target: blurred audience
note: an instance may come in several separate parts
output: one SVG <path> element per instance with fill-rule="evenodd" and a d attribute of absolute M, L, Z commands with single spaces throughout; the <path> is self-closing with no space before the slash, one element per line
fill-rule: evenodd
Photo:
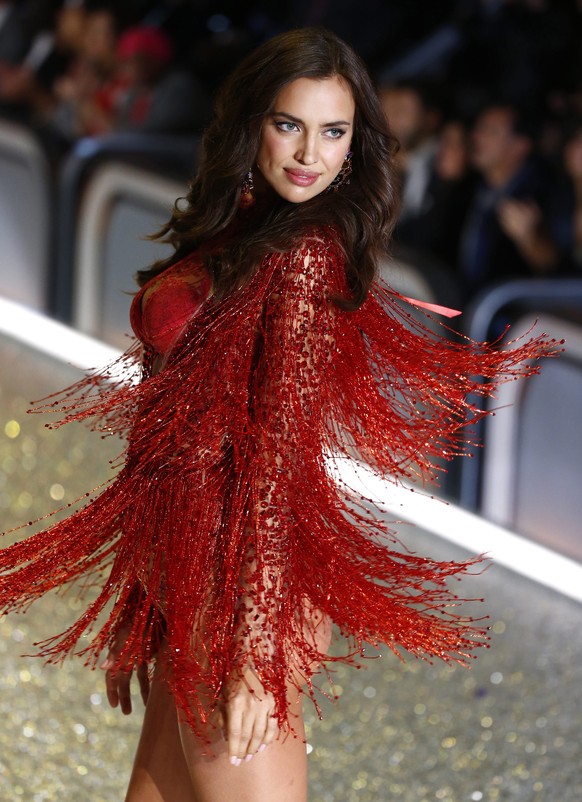
<path fill-rule="evenodd" d="M 402 191 L 401 211 L 395 233 L 395 242 L 411 251 L 417 251 L 420 256 L 432 255 L 450 267 L 456 263 L 459 237 L 475 178 L 469 166 L 467 131 L 459 120 L 451 120 L 441 125 L 443 113 L 437 102 L 439 93 L 426 84 L 404 82 L 394 86 L 382 87 L 380 93 L 386 116 L 392 131 L 399 141 L 400 149 L 396 157 L 401 177 Z"/>
<path fill-rule="evenodd" d="M 582 266 L 582 0 L 414 0 L 402 5 L 366 0 L 355 17 L 349 0 L 338 3 L 258 0 L 243 4 L 226 0 L 218 8 L 213 0 L 128 0 L 122 4 L 109 0 L 0 0 L 0 115 L 34 128 L 57 169 L 63 156 L 78 138 L 128 131 L 148 134 L 197 132 L 206 124 L 212 92 L 237 61 L 255 44 L 285 28 L 309 24 L 325 24 L 355 45 L 379 78 L 381 98 L 391 129 L 401 144 L 397 159 L 401 183 L 402 206 L 394 243 L 420 265 L 435 265 L 458 284 L 467 299 L 491 282 L 517 276 L 550 276 Z"/>
<path fill-rule="evenodd" d="M 0 114 L 33 126 L 50 112 L 53 104 L 53 84 L 64 74 L 82 46 L 85 18 L 85 11 L 81 4 L 75 3 L 64 4 L 60 9 L 53 3 L 43 3 L 39 1 L 22 10 L 22 18 L 28 31 L 27 50 L 19 61 L 9 64 L 5 62 L 0 66 Z"/>
<path fill-rule="evenodd" d="M 469 296 L 493 280 L 523 276 L 548 275 L 559 266 L 560 254 L 552 235 L 548 215 L 551 208 L 552 183 L 547 171 L 534 154 L 534 134 L 527 118 L 514 107 L 506 105 L 493 105 L 483 110 L 477 119 L 472 134 L 472 163 L 480 175 L 480 180 L 468 211 L 461 238 L 460 261 L 460 276 Z"/>
<path fill-rule="evenodd" d="M 121 35 L 117 48 L 118 68 L 115 80 L 119 91 L 115 92 L 108 122 L 108 130 L 131 130 L 151 133 L 192 131 L 203 126 L 208 112 L 208 100 L 202 86 L 191 73 L 183 69 L 175 67 L 173 62 L 174 50 L 171 39 L 161 30 L 143 26 L 129 29 Z"/>
<path fill-rule="evenodd" d="M 101 133 L 101 116 L 96 109 L 97 99 L 108 83 L 113 80 L 116 68 L 116 47 L 119 22 L 112 8 L 108 6 L 98 6 L 86 11 L 80 45 L 65 74 L 55 81 L 52 88 L 51 101 L 44 116 L 45 125 L 62 136 L 66 147 L 77 137 Z"/>
<path fill-rule="evenodd" d="M 432 175 L 437 144 L 437 132 L 440 121 L 440 110 L 435 106 L 428 86 L 410 82 L 403 82 L 392 86 L 381 87 L 380 94 L 382 104 L 392 132 L 399 141 L 400 148 L 396 158 L 401 180 L 401 207 L 400 216 L 401 222 L 421 215 L 428 202 L 428 190 Z"/>
<path fill-rule="evenodd" d="M 148 133 L 183 133 L 198 130 L 205 122 L 208 110 L 208 102 L 204 89 L 188 71 L 175 67 L 173 62 L 174 52 L 172 41 L 164 31 L 152 27 L 138 26 L 123 31 L 116 45 L 114 33 L 115 20 L 101 12 L 88 17 L 87 45 L 74 63 L 68 75 L 55 86 L 55 107 L 50 124 L 65 138 L 71 141 L 78 137 L 100 135 L 116 132 L 129 131 Z M 96 26 L 101 33 L 100 39 L 96 39 L 91 33 Z"/>

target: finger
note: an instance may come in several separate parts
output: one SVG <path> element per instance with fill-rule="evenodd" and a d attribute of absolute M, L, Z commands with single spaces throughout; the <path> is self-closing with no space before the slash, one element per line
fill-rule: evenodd
<path fill-rule="evenodd" d="M 280 727 L 279 726 L 279 719 L 274 715 L 270 715 L 268 721 L 267 728 L 265 734 L 263 743 L 259 748 L 262 752 L 261 748 L 263 745 L 267 746 L 275 740 L 279 734 Z"/>
<path fill-rule="evenodd" d="M 109 669 L 106 674 L 106 691 L 108 702 L 112 708 L 116 708 L 119 703 L 119 697 L 117 687 L 117 675 L 111 671 Z"/>
<path fill-rule="evenodd" d="M 104 661 L 100 664 L 100 668 L 105 671 L 111 669 L 115 662 L 115 656 L 112 651 L 110 651 Z"/>
<path fill-rule="evenodd" d="M 270 716 L 267 712 L 255 720 L 253 731 L 248 743 L 245 759 L 248 760 L 257 753 L 260 747 L 265 741 L 266 736 L 269 725 Z"/>
<path fill-rule="evenodd" d="M 260 718 L 257 722 L 256 714 L 252 712 L 242 716 L 242 726 L 240 734 L 238 752 L 238 757 L 242 760 L 253 756 L 249 749 L 249 745 L 253 736 L 254 728 L 257 723 L 263 732 L 264 730 L 264 726 L 261 728 Z"/>
<path fill-rule="evenodd" d="M 137 673 L 141 697 L 144 704 L 146 706 L 149 695 L 150 683 L 148 667 L 146 663 L 142 663 L 138 666 Z"/>
<path fill-rule="evenodd" d="M 226 718 L 224 710 L 221 706 L 217 708 L 217 726 L 220 730 L 222 737 L 224 741 L 228 741 L 228 735 L 226 723 Z"/>
<path fill-rule="evenodd" d="M 130 687 L 131 673 L 125 672 L 119 672 L 117 676 L 117 685 L 120 707 L 123 714 L 128 716 L 132 711 L 132 707 L 130 691 Z"/>
<path fill-rule="evenodd" d="M 243 720 L 242 709 L 233 708 L 229 706 L 227 712 L 227 724 L 226 728 L 227 734 L 229 760 L 232 765 L 240 765 L 241 761 L 240 759 L 241 737 Z"/>
<path fill-rule="evenodd" d="M 108 701 L 112 708 L 120 707 L 124 715 L 130 714 L 132 709 L 130 693 L 130 674 L 123 672 L 118 672 L 108 671 L 106 675 L 106 689 Z"/>

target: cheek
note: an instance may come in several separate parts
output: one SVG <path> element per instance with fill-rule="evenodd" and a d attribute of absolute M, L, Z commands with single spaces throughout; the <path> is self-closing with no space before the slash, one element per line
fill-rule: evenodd
<path fill-rule="evenodd" d="M 269 130 L 263 134 L 261 145 L 259 149 L 257 161 L 260 164 L 271 164 L 279 162 L 284 156 L 286 151 L 285 143 L 281 138 L 276 136 Z"/>
<path fill-rule="evenodd" d="M 328 164 L 331 171 L 337 174 L 342 167 L 350 147 L 349 143 L 344 143 L 343 141 L 335 146 L 333 152 L 328 160 Z"/>

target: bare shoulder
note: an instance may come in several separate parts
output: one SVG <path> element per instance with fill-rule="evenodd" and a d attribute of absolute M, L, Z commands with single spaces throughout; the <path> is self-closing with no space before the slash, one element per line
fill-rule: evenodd
<path fill-rule="evenodd" d="M 322 227 L 313 229 L 305 233 L 297 245 L 297 250 L 304 253 L 315 252 L 320 252 L 341 253 L 339 233 L 335 231 L 330 227 Z"/>
<path fill-rule="evenodd" d="M 292 249 L 286 253 L 290 273 L 313 274 L 314 269 L 317 269 L 317 274 L 321 276 L 321 272 L 333 271 L 344 264 L 344 257 L 339 238 L 331 229 L 322 227 L 305 233 Z"/>

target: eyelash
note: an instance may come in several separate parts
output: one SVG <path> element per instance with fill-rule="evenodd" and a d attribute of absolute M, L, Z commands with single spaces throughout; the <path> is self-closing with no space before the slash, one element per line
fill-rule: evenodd
<path fill-rule="evenodd" d="M 285 128 L 285 126 L 292 126 L 296 130 L 298 130 L 298 125 L 290 121 L 280 121 L 275 123 L 276 128 L 283 133 L 293 133 L 294 131 Z M 330 136 L 331 139 L 338 140 L 342 138 L 345 135 L 346 131 L 342 129 L 338 128 L 332 128 L 325 131 L 325 135 L 329 135 L 333 133 L 338 133 L 334 136 Z"/>

